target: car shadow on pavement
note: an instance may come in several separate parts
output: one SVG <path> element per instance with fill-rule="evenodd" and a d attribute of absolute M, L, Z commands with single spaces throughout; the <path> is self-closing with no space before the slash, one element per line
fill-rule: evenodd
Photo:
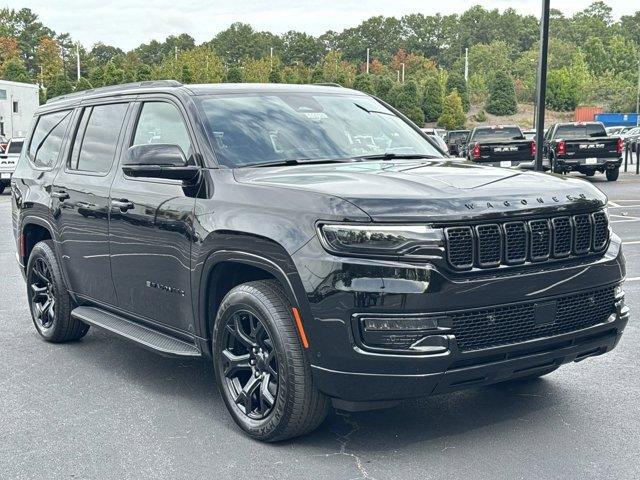
<path fill-rule="evenodd" d="M 349 413 L 332 410 L 329 416 L 320 428 L 309 435 L 272 446 L 290 448 L 293 443 L 316 451 L 321 455 L 341 444 L 346 449 L 365 449 L 370 453 L 387 451 L 390 444 L 399 449 L 414 443 L 461 435 L 488 427 L 499 430 L 516 421 L 535 421 L 555 413 L 557 404 L 563 401 L 561 383 L 554 382 L 552 374 L 545 378 L 514 384 L 506 384 L 469 390 L 406 402 L 395 408 L 367 412 Z M 212 364 L 205 360 L 184 360 L 162 357 L 123 339 L 93 328 L 85 338 L 72 346 L 67 345 L 64 350 L 88 369 L 103 370 L 95 373 L 96 378 L 117 372 L 117 382 L 127 382 L 130 388 L 142 390 L 148 399 L 176 397 L 184 406 L 183 416 L 194 415 L 212 423 L 208 428 L 224 430 L 225 434 L 243 436 L 242 432 L 233 423 L 217 390 Z"/>

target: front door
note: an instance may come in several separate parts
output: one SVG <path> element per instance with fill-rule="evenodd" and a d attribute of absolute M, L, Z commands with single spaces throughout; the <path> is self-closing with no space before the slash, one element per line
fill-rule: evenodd
<path fill-rule="evenodd" d="M 120 137 L 129 106 L 128 102 L 83 107 L 78 113 L 70 146 L 67 150 L 64 161 L 52 187 L 53 213 L 60 242 L 61 261 L 66 274 L 69 288 L 75 293 L 99 302 L 113 305 L 117 302 L 111 276 L 108 236 L 109 191 L 116 169 L 114 165 Z"/>
<path fill-rule="evenodd" d="M 144 319 L 193 334 L 193 312 L 190 293 L 190 258 L 195 200 L 183 186 L 182 182 L 175 180 L 133 178 L 125 175 L 119 168 L 110 192 L 111 206 L 109 235 L 112 275 L 117 294 L 119 307 Z M 137 107 L 137 120 L 128 136 L 128 140 L 123 152 L 130 146 L 150 143 L 179 145 L 188 159 L 192 154 L 192 141 L 180 106 L 166 99 L 141 102 Z"/>

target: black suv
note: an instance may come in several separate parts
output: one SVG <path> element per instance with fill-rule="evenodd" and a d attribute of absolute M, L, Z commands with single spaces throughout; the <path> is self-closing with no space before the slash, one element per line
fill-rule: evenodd
<path fill-rule="evenodd" d="M 582 180 L 482 166 L 448 159 L 418 128 L 385 103 L 357 91 L 329 86 L 273 85 L 187 85 L 164 81 L 92 90 L 55 99 L 39 109 L 12 180 L 13 226 L 35 328 L 47 342 L 80 340 L 91 326 L 104 328 L 158 352 L 179 357 L 205 357 L 214 364 L 220 392 L 234 420 L 251 436 L 271 442 L 310 432 L 322 422 L 330 405 L 347 411 L 385 407 L 406 399 L 476 386 L 543 375 L 566 363 L 609 352 L 618 342 L 629 316 L 621 286 L 626 271 L 619 238 L 610 231 L 604 194 Z"/>

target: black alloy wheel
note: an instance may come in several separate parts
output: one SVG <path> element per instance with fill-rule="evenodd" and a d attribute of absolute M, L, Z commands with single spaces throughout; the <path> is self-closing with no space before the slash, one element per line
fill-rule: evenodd
<path fill-rule="evenodd" d="M 219 353 L 223 367 L 224 379 L 236 405 L 243 414 L 254 420 L 261 420 L 267 417 L 274 407 L 278 393 L 278 364 L 277 355 L 273 343 L 265 326 L 255 313 L 245 310 L 236 312 L 228 318 L 225 326 L 223 340 L 224 348 Z"/>
<path fill-rule="evenodd" d="M 52 327 L 56 318 L 56 303 L 55 288 L 51 271 L 49 267 L 43 258 L 36 258 L 29 275 L 30 300 L 32 313 L 34 319 L 42 329 L 48 329 Z"/>

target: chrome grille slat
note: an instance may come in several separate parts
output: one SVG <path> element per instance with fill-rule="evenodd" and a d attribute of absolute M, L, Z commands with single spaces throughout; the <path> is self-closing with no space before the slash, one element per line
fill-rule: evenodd
<path fill-rule="evenodd" d="M 501 265 L 521 265 L 529 262 L 539 263 L 551 260 L 602 252 L 608 244 L 610 232 L 607 214 L 604 210 L 589 214 L 579 214 L 571 216 L 561 216 L 538 219 L 488 223 L 471 226 L 451 226 L 445 228 L 447 261 L 454 268 L 460 270 L 496 268 Z"/>

